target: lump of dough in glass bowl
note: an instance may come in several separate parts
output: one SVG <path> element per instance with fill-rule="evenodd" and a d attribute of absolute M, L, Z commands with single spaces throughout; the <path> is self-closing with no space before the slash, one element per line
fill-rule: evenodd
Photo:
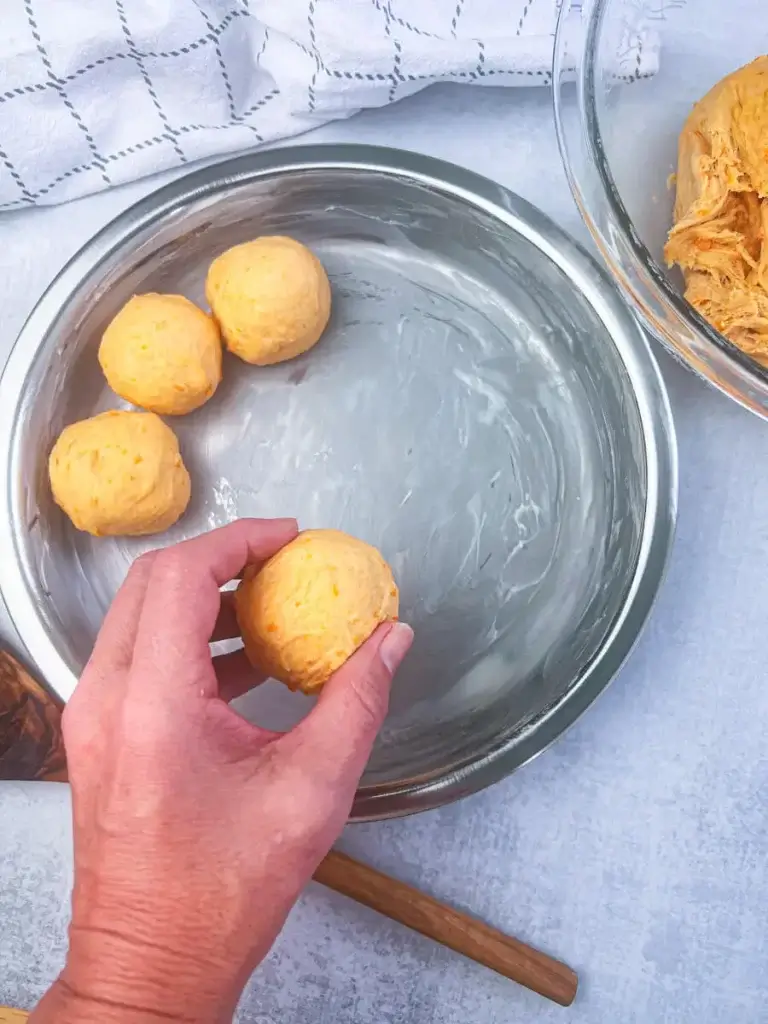
<path fill-rule="evenodd" d="M 664 251 L 667 263 L 680 265 L 686 282 L 685 298 L 722 334 L 763 366 L 768 366 L 768 125 L 768 56 L 762 56 L 722 79 L 693 108 L 683 128 L 679 142 L 675 219 Z"/>
<path fill-rule="evenodd" d="M 399 594 L 390 567 L 376 548 L 337 530 L 311 530 L 302 532 L 261 567 L 248 568 L 235 596 L 236 611 L 248 658 L 257 669 L 291 687 L 310 694 L 318 692 L 332 674 L 355 652 L 383 621 L 398 619 Z"/>
<path fill-rule="evenodd" d="M 173 431 L 155 414 L 132 411 L 109 411 L 66 427 L 54 445 L 49 458 L 49 474 L 54 499 L 77 528 L 97 536 L 136 536 L 161 532 L 177 521 L 186 509 L 191 493 L 190 478 L 182 460 L 177 439 Z"/>
<path fill-rule="evenodd" d="M 265 236 L 233 247 L 221 254 L 210 266 L 206 281 L 206 298 L 217 321 L 227 348 L 248 363 L 265 366 L 294 358 L 311 348 L 320 338 L 330 317 L 331 289 L 324 268 L 312 251 L 296 240 L 282 236 Z"/>
<path fill-rule="evenodd" d="M 98 358 L 108 383 L 119 396 L 137 406 L 162 415 L 181 415 L 197 409 L 212 396 L 221 380 L 222 347 L 219 329 L 214 319 L 182 295 L 149 293 L 132 297 L 106 328 L 99 349 Z"/>

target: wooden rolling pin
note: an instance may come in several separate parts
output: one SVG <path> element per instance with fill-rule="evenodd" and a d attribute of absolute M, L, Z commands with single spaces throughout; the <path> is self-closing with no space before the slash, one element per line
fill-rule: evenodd
<path fill-rule="evenodd" d="M 418 932 L 563 1006 L 569 1006 L 576 996 L 578 977 L 568 966 L 485 924 L 438 901 L 418 890 L 385 875 L 337 851 L 331 851 L 314 875 L 316 881 Z M 66 768 L 60 725 L 61 706 L 14 658 L 0 650 L 0 779 L 66 781 Z M 0 1006 L 0 1024 L 18 1024 L 27 1019 L 27 1013 Z"/>

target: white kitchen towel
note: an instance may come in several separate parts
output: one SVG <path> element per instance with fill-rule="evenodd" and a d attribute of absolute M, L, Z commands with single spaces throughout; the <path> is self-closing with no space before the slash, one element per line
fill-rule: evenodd
<path fill-rule="evenodd" d="M 559 0 L 0 0 L 0 209 L 57 203 L 197 159 L 248 149 L 372 107 L 394 102 L 432 83 L 446 81 L 509 86 L 550 84 L 553 39 Z M 616 75 L 632 80 L 655 72 L 658 48 L 641 34 L 632 34 L 617 56 Z"/>

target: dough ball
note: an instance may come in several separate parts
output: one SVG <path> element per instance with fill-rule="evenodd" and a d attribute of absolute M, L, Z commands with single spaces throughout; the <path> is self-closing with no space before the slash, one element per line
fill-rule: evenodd
<path fill-rule="evenodd" d="M 317 693 L 327 680 L 373 632 L 381 622 L 398 618 L 399 593 L 390 568 L 375 547 L 336 530 L 311 530 L 304 532 L 273 556 L 264 566 L 247 569 L 235 598 L 238 622 L 244 639 L 247 656 L 255 667 L 289 686 L 307 693 Z"/>
<path fill-rule="evenodd" d="M 106 328 L 98 353 L 100 363 L 110 387 L 128 402 L 162 415 L 178 415 L 188 413 L 200 406 L 213 395 L 221 379 L 222 350 L 219 330 L 215 320 L 183 296 L 150 293 L 132 297 Z"/>
<path fill-rule="evenodd" d="M 130 411 L 109 411 L 66 427 L 53 447 L 49 460 L 49 473 L 54 499 L 78 528 L 97 536 L 153 534 L 165 530 L 180 518 L 188 504 L 191 489 L 190 478 L 182 460 L 177 439 L 172 430 L 155 414 Z"/>
<path fill-rule="evenodd" d="M 768 366 L 768 242 L 765 237 L 768 214 L 768 56 L 762 56 L 723 79 L 695 105 L 684 126 L 679 141 L 674 223 L 664 252 L 668 263 L 680 265 L 686 282 L 685 297 L 713 326 L 761 364 Z"/>
<path fill-rule="evenodd" d="M 331 302 L 330 284 L 320 261 L 306 246 L 288 237 L 274 236 L 260 238 L 228 249 L 211 264 L 206 281 L 206 298 L 220 326 L 225 343 L 230 350 L 246 362 L 257 365 L 267 365 L 291 359 L 308 350 L 319 340 L 328 322 Z"/>

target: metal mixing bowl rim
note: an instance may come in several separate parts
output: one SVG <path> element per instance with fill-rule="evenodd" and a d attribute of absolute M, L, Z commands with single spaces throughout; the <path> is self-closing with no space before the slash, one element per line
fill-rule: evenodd
<path fill-rule="evenodd" d="M 476 207 L 530 242 L 566 274 L 606 328 L 616 346 L 631 381 L 642 424 L 647 483 L 642 532 L 637 559 L 623 605 L 601 649 L 569 691 L 521 731 L 464 764 L 452 767 L 437 777 L 364 787 L 357 792 L 352 820 L 380 819 L 435 807 L 488 786 L 526 763 L 547 747 L 573 723 L 607 685 L 630 652 L 649 613 L 663 577 L 674 532 L 677 504 L 677 447 L 667 392 L 644 334 L 604 272 L 582 248 L 535 207 L 494 182 L 455 165 L 415 153 L 381 147 L 331 144 L 292 147 L 243 155 L 193 172 L 146 196 L 99 231 L 63 268 L 34 308 L 20 334 L 0 380 L 0 435 L 10 442 L 0 456 L 0 550 L 8 553 L 0 561 L 0 587 L 16 630 L 49 684 L 65 700 L 76 684 L 76 669 L 62 657 L 37 613 L 30 582 L 33 574 L 19 542 L 18 509 L 22 509 L 21 436 L 27 379 L 66 307 L 98 273 L 103 260 L 142 230 L 188 203 L 267 176 L 310 170 L 350 170 L 391 175 L 419 183 Z"/>
<path fill-rule="evenodd" d="M 582 133 L 589 159 L 589 172 L 597 181 L 611 214 L 611 232 L 617 232 L 633 260 L 633 269 L 642 283 L 669 314 L 702 342 L 724 356 L 747 384 L 759 390 L 764 400 L 768 397 L 768 370 L 719 332 L 675 288 L 665 271 L 641 240 L 617 188 L 606 153 L 597 109 L 598 41 L 610 0 L 593 0 L 588 19 L 582 56 L 577 65 L 578 102 Z M 561 92 L 569 65 L 566 59 L 571 3 L 563 3 L 558 16 L 553 54 L 553 101 L 559 150 L 571 191 L 584 221 L 610 271 L 652 335 L 657 337 L 671 355 L 711 386 L 761 418 L 768 418 L 768 408 L 751 400 L 720 379 L 716 368 L 702 361 L 660 323 L 614 253 L 613 242 L 599 225 L 571 160 L 565 127 Z"/>

